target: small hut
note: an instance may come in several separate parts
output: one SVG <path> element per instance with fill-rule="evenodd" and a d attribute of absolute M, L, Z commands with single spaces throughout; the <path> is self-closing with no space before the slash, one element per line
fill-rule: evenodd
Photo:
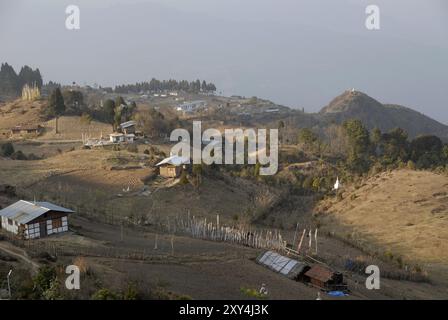
<path fill-rule="evenodd" d="M 169 178 L 174 178 L 179 177 L 186 165 L 187 164 L 189 164 L 190 160 L 189 158 L 177 156 L 178 155 L 174 155 L 167 158 L 163 160 L 156 164 L 157 167 L 159 167 L 160 173 L 161 176 Z"/>
<path fill-rule="evenodd" d="M 11 136 L 18 136 L 33 135 L 37 136 L 41 134 L 43 130 L 43 127 L 39 125 L 19 125 L 14 127 L 10 129 Z"/>
<path fill-rule="evenodd" d="M 311 267 L 304 275 L 305 281 L 309 282 L 313 286 L 329 291 L 336 290 L 347 290 L 347 285 L 343 281 L 343 275 L 339 272 L 332 271 L 328 268 L 321 265 L 316 264 Z"/>

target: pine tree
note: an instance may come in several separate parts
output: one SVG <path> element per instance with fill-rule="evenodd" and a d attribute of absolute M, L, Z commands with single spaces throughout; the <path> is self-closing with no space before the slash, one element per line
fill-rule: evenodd
<path fill-rule="evenodd" d="M 65 106 L 64 99 L 61 92 L 60 88 L 56 88 L 50 95 L 47 108 L 48 112 L 47 112 L 49 116 L 59 117 L 60 116 L 64 114 L 66 108 Z"/>

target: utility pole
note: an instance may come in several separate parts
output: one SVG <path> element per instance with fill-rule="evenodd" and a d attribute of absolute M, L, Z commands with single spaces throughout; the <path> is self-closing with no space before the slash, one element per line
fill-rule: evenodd
<path fill-rule="evenodd" d="M 9 297 L 10 299 L 12 295 L 11 294 L 10 280 L 11 272 L 12 274 L 12 269 L 8 272 L 7 276 L 7 280 L 8 288 Z"/>

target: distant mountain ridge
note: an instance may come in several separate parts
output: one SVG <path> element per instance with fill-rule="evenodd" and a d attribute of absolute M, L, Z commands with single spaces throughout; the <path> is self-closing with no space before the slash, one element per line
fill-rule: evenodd
<path fill-rule="evenodd" d="M 399 127 L 407 131 L 411 138 L 420 135 L 436 135 L 444 140 L 448 140 L 448 126 L 441 123 L 419 112 L 403 106 L 392 104 L 383 104 L 364 93 L 357 91 L 346 91 L 332 100 L 327 106 L 321 109 L 317 115 L 319 119 L 327 123 L 335 122 L 341 123 L 349 119 L 360 119 L 370 130 L 376 127 L 383 131 L 387 131 Z"/>

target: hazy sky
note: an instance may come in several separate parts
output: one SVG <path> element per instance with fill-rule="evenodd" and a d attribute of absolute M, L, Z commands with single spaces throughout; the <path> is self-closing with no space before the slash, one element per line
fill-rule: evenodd
<path fill-rule="evenodd" d="M 40 68 L 45 81 L 53 80 L 68 84 L 74 81 L 79 83 L 109 85 L 147 80 L 151 78 L 202 79 L 213 81 L 224 94 L 256 95 L 292 107 L 303 107 L 308 111 L 317 111 L 345 89 L 354 87 L 385 103 L 398 103 L 415 109 L 448 124 L 448 0 L 184 0 L 0 0 L 0 62 L 10 62 L 16 69 L 25 64 Z M 381 10 L 381 30 L 371 32 L 365 28 L 365 9 L 368 4 L 377 4 Z M 77 4 L 81 11 L 81 30 L 70 31 L 65 28 L 65 9 L 68 4 Z"/>

